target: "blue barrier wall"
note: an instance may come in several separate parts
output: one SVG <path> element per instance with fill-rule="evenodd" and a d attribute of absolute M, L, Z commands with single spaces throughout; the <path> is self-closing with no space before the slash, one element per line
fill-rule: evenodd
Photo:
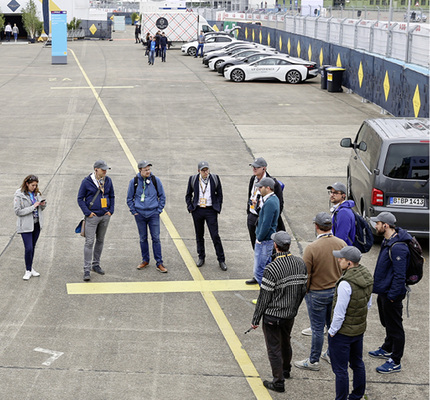
<path fill-rule="evenodd" d="M 383 58 L 379 56 L 335 45 L 308 37 L 290 33 L 272 28 L 245 23 L 236 23 L 242 28 L 239 32 L 238 39 L 251 41 L 272 46 L 282 52 L 311 61 L 315 62 L 319 65 L 333 65 L 345 68 L 342 85 L 368 100 L 378 105 L 397 117 L 429 117 L 429 70 L 401 63 L 396 60 Z"/>

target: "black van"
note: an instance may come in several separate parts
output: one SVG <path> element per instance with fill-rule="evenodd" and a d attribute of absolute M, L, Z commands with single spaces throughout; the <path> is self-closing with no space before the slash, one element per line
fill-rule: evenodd
<path fill-rule="evenodd" d="M 364 121 L 354 140 L 347 138 L 342 139 L 340 145 L 344 147 L 353 148 L 347 169 L 347 184 L 348 198 L 353 199 L 362 215 L 369 218 L 385 211 L 393 213 L 396 217 L 398 226 L 408 230 L 410 234 L 420 237 L 429 237 L 429 169 L 430 119 L 390 118 L 383 118 Z"/>

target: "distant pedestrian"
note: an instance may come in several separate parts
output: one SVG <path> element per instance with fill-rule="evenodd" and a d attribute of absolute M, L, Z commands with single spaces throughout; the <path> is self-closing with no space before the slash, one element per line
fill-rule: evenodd
<path fill-rule="evenodd" d="M 148 64 L 150 65 L 154 65 L 155 56 L 156 50 L 156 41 L 155 37 L 152 37 L 151 41 L 149 43 L 149 47 Z"/>
<path fill-rule="evenodd" d="M 89 281 L 91 268 L 95 272 L 101 275 L 106 274 L 100 266 L 100 260 L 103 248 L 105 235 L 110 221 L 110 218 L 114 212 L 115 200 L 114 190 L 112 180 L 106 174 L 108 169 L 110 169 L 104 160 L 99 160 L 94 163 L 94 172 L 83 179 L 78 193 L 77 200 L 80 207 L 85 217 L 85 234 L 84 257 L 84 281 Z"/>
<path fill-rule="evenodd" d="M 159 43 L 160 47 L 160 51 L 161 59 L 162 62 L 166 62 L 166 53 L 168 42 L 168 40 L 164 32 L 162 32 Z"/>
<path fill-rule="evenodd" d="M 155 57 L 159 57 L 160 55 L 160 41 L 161 35 L 160 31 L 157 31 L 155 37 L 156 44 L 155 51 Z"/>
<path fill-rule="evenodd" d="M 6 38 L 7 42 L 10 42 L 11 35 L 12 33 L 12 29 L 10 23 L 8 23 L 5 28 L 5 31 L 4 31 L 6 35 Z"/>
<path fill-rule="evenodd" d="M 135 27 L 135 43 L 139 43 L 140 41 L 141 27 L 140 23 L 136 22 Z"/>
<path fill-rule="evenodd" d="M 196 59 L 198 56 L 200 50 L 201 52 L 201 53 L 200 57 L 203 57 L 203 52 L 204 48 L 205 38 L 203 31 L 201 31 L 199 36 L 198 37 L 198 45 L 195 57 Z"/>
<path fill-rule="evenodd" d="M 17 222 L 17 233 L 21 235 L 25 249 L 25 259 L 26 271 L 23 277 L 24 280 L 28 280 L 32 277 L 37 277 L 41 275 L 33 268 L 33 263 L 35 248 L 43 223 L 43 211 L 46 206 L 46 202 L 42 197 L 38 185 L 39 181 L 37 176 L 33 175 L 28 175 L 24 180 L 20 188 L 15 192 L 14 199 L 14 209 L 15 213 L 18 217 Z"/>
<path fill-rule="evenodd" d="M 17 42 L 18 35 L 19 33 L 19 29 L 16 25 L 15 23 L 14 26 L 12 29 L 12 30 L 14 37 L 14 41 Z"/>

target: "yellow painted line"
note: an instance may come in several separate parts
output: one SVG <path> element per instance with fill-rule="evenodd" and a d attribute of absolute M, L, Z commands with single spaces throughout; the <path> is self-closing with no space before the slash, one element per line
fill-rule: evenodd
<path fill-rule="evenodd" d="M 172 293 L 195 292 L 239 291 L 256 291 L 259 289 L 254 285 L 246 285 L 244 279 L 238 280 L 222 280 L 182 281 L 138 282 L 115 282 L 93 283 L 73 283 L 67 284 L 67 294 L 111 294 L 134 293 Z"/>
<path fill-rule="evenodd" d="M 136 87 L 134 86 L 93 86 L 94 89 L 133 89 Z M 87 86 L 80 86 L 76 87 L 51 87 L 52 90 L 60 90 L 87 89 L 91 89 L 91 87 Z"/>
<path fill-rule="evenodd" d="M 272 399 L 269 393 L 263 385 L 258 373 L 227 318 L 216 299 L 212 291 L 200 291 L 205 301 L 220 329 L 237 362 L 249 384 L 257 400 Z M 198 282 L 205 281 L 203 276 L 197 267 L 192 257 L 180 236 L 166 212 L 164 210 L 161 215 L 161 219 L 185 263 L 193 279 Z M 115 135 L 136 173 L 138 172 L 137 163 L 135 159 L 113 120 L 81 65 L 73 50 L 69 49 L 95 97 L 112 129 Z"/>

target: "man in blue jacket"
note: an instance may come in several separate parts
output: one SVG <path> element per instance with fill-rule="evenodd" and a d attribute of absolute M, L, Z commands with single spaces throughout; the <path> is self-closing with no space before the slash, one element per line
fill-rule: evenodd
<path fill-rule="evenodd" d="M 139 233 L 142 262 L 136 268 L 142 270 L 149 264 L 150 258 L 148 240 L 148 227 L 151 234 L 153 254 L 156 261 L 156 267 L 159 272 L 167 273 L 167 269 L 163 265 L 160 237 L 160 215 L 164 208 L 166 199 L 163 187 L 160 179 L 152 174 L 151 170 L 152 164 L 147 161 L 142 161 L 138 163 L 139 173 L 130 181 L 127 194 L 127 203 L 131 213 L 135 218 Z"/>
<path fill-rule="evenodd" d="M 90 269 L 99 274 L 104 275 L 105 273 L 100 266 L 100 262 L 101 254 L 103 249 L 104 239 L 111 216 L 114 212 L 115 198 L 112 180 L 106 175 L 109 168 L 104 160 L 99 160 L 94 163 L 94 172 L 82 180 L 77 199 L 78 203 L 85 217 L 85 234 L 84 257 L 84 281 L 90 281 Z"/>
<path fill-rule="evenodd" d="M 274 194 L 275 182 L 272 178 L 267 177 L 260 180 L 256 185 L 259 189 L 262 198 L 263 204 L 260 211 L 256 231 L 256 237 L 254 257 L 254 276 L 260 286 L 261 286 L 262 279 L 265 267 L 270 262 L 273 249 L 273 241 L 271 237 L 276 231 L 280 209 L 280 205 L 278 197 Z"/>
<path fill-rule="evenodd" d="M 386 331 L 385 341 L 379 349 L 369 352 L 369 356 L 387 360 L 384 364 L 376 368 L 377 373 L 388 374 L 401 371 L 401 359 L 403 355 L 405 343 L 405 335 L 402 322 L 402 303 L 406 293 L 406 271 L 409 264 L 410 254 L 407 242 L 412 239 L 411 235 L 405 230 L 396 227 L 396 219 L 394 215 L 388 212 L 383 212 L 370 220 L 378 235 L 384 236 L 374 273 L 374 280 L 373 293 L 378 294 L 377 302 L 380 320 Z"/>
<path fill-rule="evenodd" d="M 332 231 L 335 236 L 345 241 L 350 247 L 353 243 L 355 238 L 355 218 L 352 209 L 355 205 L 354 201 L 350 200 L 346 200 L 346 187 L 343 183 L 337 182 L 332 185 L 327 187 L 332 207 L 330 210 L 332 213 Z"/>

